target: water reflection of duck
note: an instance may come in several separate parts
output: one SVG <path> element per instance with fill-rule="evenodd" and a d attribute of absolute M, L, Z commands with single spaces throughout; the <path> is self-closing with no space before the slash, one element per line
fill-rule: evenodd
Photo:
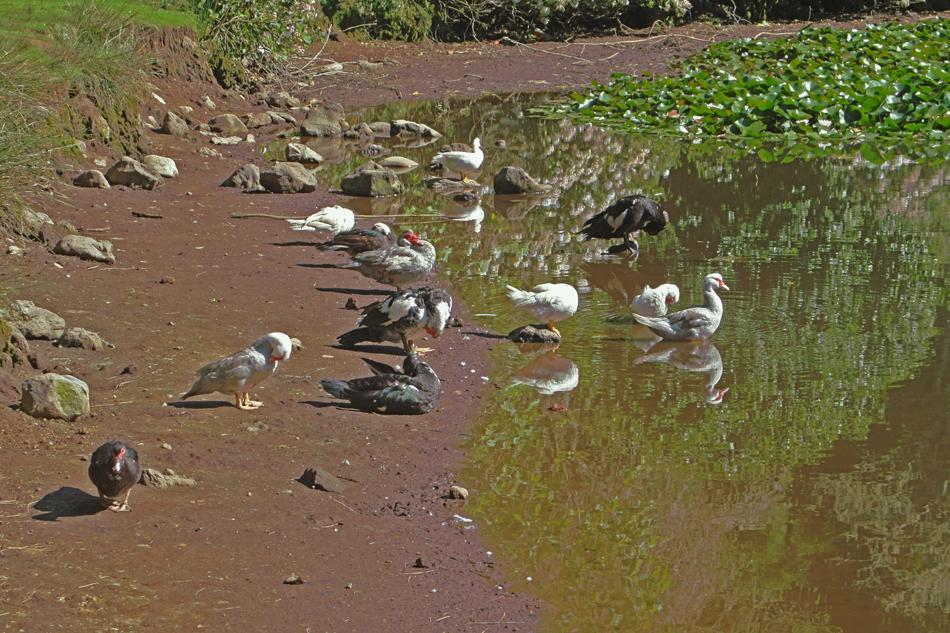
<path fill-rule="evenodd" d="M 657 346 L 659 350 L 641 356 L 635 360 L 635 364 L 654 363 L 665 363 L 680 369 L 695 372 L 706 373 L 708 377 L 705 385 L 706 401 L 711 404 L 719 404 L 730 388 L 719 388 L 715 387 L 723 375 L 723 362 L 719 351 L 711 342 L 707 341 L 699 345 L 679 345 L 671 343 L 663 343 Z"/>
<path fill-rule="evenodd" d="M 638 193 L 620 198 L 604 210 L 588 219 L 578 233 L 584 240 L 595 239 L 624 239 L 622 244 L 611 246 L 607 252 L 612 254 L 627 251 L 634 254 L 638 253 L 638 242 L 630 238 L 631 234 L 638 234 L 642 229 L 651 235 L 656 235 L 664 229 L 669 220 L 668 213 L 655 201 Z"/>
<path fill-rule="evenodd" d="M 558 356 L 552 351 L 535 358 L 512 376 L 511 381 L 511 386 L 524 385 L 530 386 L 543 395 L 570 392 L 579 385 L 579 369 L 575 363 L 569 359 Z"/>
<path fill-rule="evenodd" d="M 485 217 L 485 213 L 480 200 L 477 195 L 468 192 L 455 195 L 452 200 L 442 211 L 443 216 L 455 221 L 466 222 L 473 222 L 474 233 L 479 233 L 481 229 L 481 225 Z"/>

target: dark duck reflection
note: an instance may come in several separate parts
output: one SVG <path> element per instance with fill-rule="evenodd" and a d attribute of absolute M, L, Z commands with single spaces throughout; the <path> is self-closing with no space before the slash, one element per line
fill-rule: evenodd
<path fill-rule="evenodd" d="M 656 363 L 665 363 L 677 368 L 693 372 L 705 373 L 707 377 L 705 385 L 705 398 L 708 404 L 720 404 L 729 389 L 716 387 L 723 374 L 723 360 L 716 346 L 708 341 L 698 345 L 686 345 L 670 343 L 662 343 L 653 348 L 657 350 L 641 356 L 635 360 L 635 364 Z"/>

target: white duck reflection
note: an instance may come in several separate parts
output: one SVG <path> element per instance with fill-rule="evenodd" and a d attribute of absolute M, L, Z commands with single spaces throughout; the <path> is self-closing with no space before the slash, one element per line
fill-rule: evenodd
<path fill-rule="evenodd" d="M 455 221 L 468 222 L 473 222 L 474 233 L 480 233 L 482 224 L 485 217 L 485 212 L 481 205 L 481 201 L 476 195 L 469 193 L 461 193 L 454 196 L 442 211 L 442 215 L 447 218 Z"/>
<path fill-rule="evenodd" d="M 556 393 L 568 393 L 577 387 L 579 383 L 579 369 L 575 363 L 567 358 L 557 356 L 552 350 L 535 358 L 512 376 L 510 386 L 527 385 L 544 395 L 552 395 Z"/>
<path fill-rule="evenodd" d="M 652 348 L 657 350 L 639 357 L 635 360 L 635 364 L 653 363 L 665 363 L 680 369 L 707 374 L 707 380 L 705 384 L 705 398 L 708 404 L 720 404 L 730 387 L 719 388 L 715 387 L 723 375 L 723 363 L 721 355 L 715 345 L 707 341 L 698 345 L 687 345 L 672 343 L 662 343 Z"/>

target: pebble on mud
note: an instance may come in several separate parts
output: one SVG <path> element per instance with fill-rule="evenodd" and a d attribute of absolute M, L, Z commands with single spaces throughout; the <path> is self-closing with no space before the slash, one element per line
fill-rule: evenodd
<path fill-rule="evenodd" d="M 456 485 L 452 485 L 449 490 L 448 497 L 452 499 L 456 499 L 467 500 L 469 497 L 469 492 L 466 488 Z"/>
<path fill-rule="evenodd" d="M 143 472 L 139 483 L 148 487 L 165 488 L 178 486 L 195 487 L 198 483 L 192 478 L 177 474 L 173 469 L 166 469 L 162 472 L 155 469 L 145 468 Z"/>
<path fill-rule="evenodd" d="M 296 480 L 309 488 L 322 490 L 335 493 L 342 493 L 343 489 L 343 484 L 341 480 L 331 473 L 319 467 L 310 467 Z"/>
<path fill-rule="evenodd" d="M 304 584 L 304 580 L 300 576 L 300 575 L 295 572 L 292 573 L 283 580 L 283 584 L 290 585 L 300 585 Z"/>

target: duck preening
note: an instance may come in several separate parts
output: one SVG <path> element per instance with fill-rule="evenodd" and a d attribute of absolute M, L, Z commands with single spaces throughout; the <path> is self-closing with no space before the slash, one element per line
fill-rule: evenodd
<path fill-rule="evenodd" d="M 723 303 L 716 293 L 716 289 L 729 290 L 720 273 L 712 273 L 705 276 L 703 284 L 704 303 L 700 305 L 658 317 L 647 317 L 634 313 L 634 319 L 664 339 L 673 341 L 704 340 L 712 336 L 719 327 L 723 314 Z"/>
<path fill-rule="evenodd" d="M 477 174 L 481 166 L 484 159 L 484 155 L 479 138 L 473 140 L 473 152 L 461 151 L 453 151 L 437 153 L 431 163 L 440 165 L 443 169 L 461 175 L 463 181 L 467 179 L 469 175 L 473 176 Z"/>
<path fill-rule="evenodd" d="M 633 312 L 642 316 L 657 317 L 666 315 L 668 311 L 668 306 L 678 302 L 680 297 L 680 293 L 679 288 L 674 284 L 666 283 L 652 289 L 648 284 L 644 286 L 642 292 L 634 298 L 631 307 Z"/>
<path fill-rule="evenodd" d="M 403 233 L 394 247 L 363 252 L 354 256 L 351 263 L 344 265 L 344 268 L 351 268 L 372 279 L 400 289 L 421 279 L 431 271 L 435 262 L 436 252 L 433 245 L 410 230 Z"/>
<path fill-rule="evenodd" d="M 401 342 L 408 354 L 416 348 L 411 338 L 423 330 L 434 338 L 438 338 L 444 330 L 450 318 L 453 304 L 452 297 L 442 289 L 426 287 L 421 287 L 398 291 L 389 295 L 386 299 L 371 304 L 363 309 L 363 315 L 358 323 L 361 327 L 348 331 L 337 338 L 341 346 L 350 347 L 362 342 Z"/>
<path fill-rule="evenodd" d="M 637 234 L 641 229 L 651 235 L 656 235 L 664 229 L 669 220 L 668 213 L 655 201 L 638 193 L 620 198 L 604 210 L 588 219 L 578 233 L 584 240 L 595 239 L 624 239 L 622 244 L 612 246 L 608 249 L 608 253 L 618 253 L 627 250 L 633 253 L 638 253 L 638 244 L 635 239 L 631 239 L 631 234 Z"/>
<path fill-rule="evenodd" d="M 336 235 L 353 229 L 355 225 L 355 216 L 352 210 L 339 206 L 328 206 L 302 220 L 292 219 L 287 220 L 293 230 L 300 231 L 324 231 Z"/>
<path fill-rule="evenodd" d="M 388 414 L 421 414 L 430 412 L 435 406 L 441 394 L 441 383 L 437 375 L 427 363 L 421 361 L 416 354 L 410 353 L 405 359 L 401 370 L 379 362 L 364 358 L 374 375 L 369 377 L 347 380 L 321 380 L 321 385 L 326 392 L 333 397 L 350 401 L 356 408 L 364 411 Z"/>
<path fill-rule="evenodd" d="M 559 283 L 545 283 L 534 287 L 529 291 L 521 290 L 512 286 L 506 286 L 506 295 L 514 302 L 515 306 L 528 311 L 543 322 L 546 328 L 560 337 L 560 333 L 555 326 L 555 322 L 570 318 L 578 309 L 578 294 L 575 288 L 569 284 Z"/>
<path fill-rule="evenodd" d="M 279 362 L 290 359 L 293 345 L 289 336 L 280 332 L 273 332 L 256 340 L 249 346 L 235 353 L 205 365 L 198 370 L 196 378 L 190 389 L 181 396 L 183 400 L 194 396 L 217 392 L 235 395 L 235 406 L 243 410 L 255 409 L 262 406 L 263 402 L 251 400 L 249 391 L 263 380 L 276 372 Z"/>
<path fill-rule="evenodd" d="M 389 226 L 384 223 L 377 223 L 368 229 L 354 229 L 335 234 L 333 238 L 317 246 L 321 250 L 344 251 L 352 255 L 364 252 L 388 248 L 395 245 L 395 235 Z"/>
<path fill-rule="evenodd" d="M 88 470 L 89 478 L 98 490 L 101 504 L 114 512 L 129 511 L 128 499 L 132 488 L 139 482 L 142 472 L 137 451 L 129 445 L 117 440 L 112 440 L 101 445 L 92 453 Z M 118 500 L 125 495 L 121 502 Z"/>

